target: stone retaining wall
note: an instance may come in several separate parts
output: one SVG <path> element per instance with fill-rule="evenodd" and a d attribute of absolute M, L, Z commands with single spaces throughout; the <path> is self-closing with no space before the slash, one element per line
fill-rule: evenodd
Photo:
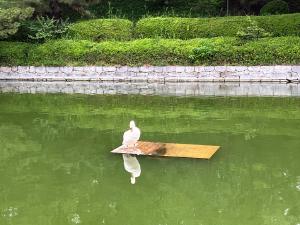
<path fill-rule="evenodd" d="M 35 67 L 31 66 L 27 67 L 22 66 L 12 67 L 0 67 L 0 80 L 25 80 L 48 81 L 127 81 L 168 82 L 178 82 L 189 81 L 193 82 L 210 81 L 220 81 L 225 82 L 229 81 L 240 82 L 270 82 L 268 81 L 277 82 L 300 82 L 300 65 L 277 65 L 275 66 L 190 66 L 166 66 L 162 67 L 156 66 L 143 66 L 139 67 L 117 66 L 103 66 L 73 67 Z"/>
<path fill-rule="evenodd" d="M 44 93 L 93 94 L 134 94 L 149 95 L 172 96 L 270 96 L 274 97 L 279 96 L 300 96 L 300 84 L 296 83 L 289 83 L 257 82 L 180 82 L 182 83 L 174 82 L 150 82 L 116 82 L 110 81 L 100 82 L 91 81 L 93 82 L 84 81 L 64 82 L 60 81 L 46 82 L 24 81 L 0 81 L 0 93 L 7 93 L 11 92 L 22 93 Z"/>

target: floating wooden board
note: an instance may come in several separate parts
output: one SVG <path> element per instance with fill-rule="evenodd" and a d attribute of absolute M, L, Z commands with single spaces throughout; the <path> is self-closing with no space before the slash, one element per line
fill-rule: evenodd
<path fill-rule="evenodd" d="M 167 143 L 159 143 L 151 142 L 139 141 L 135 147 L 127 147 L 121 146 L 111 151 L 113 153 L 127 154 L 146 155 L 150 155 L 170 157 L 182 157 L 195 158 L 210 159 L 215 152 L 220 148 L 220 146 L 202 145 L 183 144 Z"/>

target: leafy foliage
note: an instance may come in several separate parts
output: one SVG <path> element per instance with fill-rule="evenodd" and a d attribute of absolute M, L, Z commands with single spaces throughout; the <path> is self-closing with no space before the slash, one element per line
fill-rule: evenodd
<path fill-rule="evenodd" d="M 286 64 L 300 64 L 300 37 L 263 38 L 240 45 L 238 40 L 232 36 L 226 38 L 194 39 L 189 40 L 167 39 L 142 39 L 125 42 L 111 41 L 105 41 L 98 43 L 85 40 L 78 41 L 72 40 L 54 40 L 38 45 L 10 42 L 0 42 L 0 57 L 1 65 L 54 65 L 58 66 L 69 65 L 141 65 L 145 64 L 158 65 L 218 65 L 222 64 L 243 65 Z"/>
<path fill-rule="evenodd" d="M 256 21 L 253 21 L 249 16 L 248 18 L 249 24 L 246 28 L 242 30 L 237 32 L 237 36 L 240 40 L 245 41 L 252 40 L 256 40 L 259 38 L 261 38 L 271 36 L 271 34 L 267 32 L 262 28 L 261 28 L 258 26 Z"/>
<path fill-rule="evenodd" d="M 32 44 L 21 42 L 0 42 L 0 64 L 5 65 L 21 65 L 27 63 L 28 55 L 29 50 L 35 46 Z"/>
<path fill-rule="evenodd" d="M 19 8 L 15 8 L 1 9 L 0 7 L 0 39 L 4 39 L 16 33 L 21 24 L 21 22 L 32 16 L 33 10 L 32 8 L 27 8 L 23 9 Z"/>
<path fill-rule="evenodd" d="M 129 40 L 132 35 L 132 28 L 133 24 L 131 21 L 123 19 L 97 19 L 93 20 L 84 21 L 72 24 L 69 31 L 69 37 L 76 39 L 81 39 L 97 41 L 110 39 L 119 40 Z"/>
<path fill-rule="evenodd" d="M 61 37 L 68 31 L 69 25 L 68 21 L 66 20 L 56 20 L 52 18 L 46 17 L 37 17 L 37 20 L 28 22 L 28 27 L 30 31 L 28 37 L 31 39 L 39 41 L 43 41 L 51 39 L 55 39 Z"/>
<path fill-rule="evenodd" d="M 98 17 L 102 17 L 113 14 L 123 18 L 127 18 L 135 20 L 142 18 L 146 15 L 158 16 L 167 15 L 186 17 L 213 16 L 219 16 L 222 10 L 223 0 L 188 0 L 190 1 L 182 0 L 129 0 L 125 1 L 121 0 L 102 0 L 99 4 L 93 5 L 89 7 L 90 11 Z"/>
<path fill-rule="evenodd" d="M 203 18 L 190 18 L 168 17 L 151 17 L 142 19 L 137 22 L 135 29 L 135 36 L 139 38 L 154 38 L 158 37 L 165 38 L 175 38 L 186 39 L 203 37 L 236 36 L 236 33 L 249 25 L 249 20 L 244 16 L 235 16 L 233 17 Z M 276 36 L 300 35 L 300 13 L 294 14 L 270 16 L 252 16 L 251 19 L 257 26 L 262 28 Z"/>
<path fill-rule="evenodd" d="M 261 8 L 260 13 L 262 15 L 267 15 L 280 14 L 284 14 L 289 12 L 289 8 L 288 3 L 282 0 L 272 0 L 266 4 Z"/>
<path fill-rule="evenodd" d="M 75 12 L 77 12 L 83 15 L 88 14 L 90 13 L 85 9 L 89 6 L 100 2 L 100 0 L 46 0 L 12 0 L 14 1 L 8 0 L 2 0 L 7 7 L 12 6 L 25 7 L 29 6 L 35 9 L 35 13 L 39 15 L 44 16 L 49 15 L 49 16 L 57 18 L 57 19 L 62 17 L 65 12 L 66 8 L 70 8 Z"/>

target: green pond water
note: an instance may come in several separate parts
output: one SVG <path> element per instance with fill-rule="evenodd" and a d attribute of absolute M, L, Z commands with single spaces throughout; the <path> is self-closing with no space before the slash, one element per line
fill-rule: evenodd
<path fill-rule="evenodd" d="M 95 225 L 99 224 L 118 225 L 300 225 L 300 98 L 184 98 L 149 96 L 111 96 L 4 94 L 0 95 L 0 225 L 59 225 L 78 224 Z M 172 158 L 138 157 L 143 172 L 134 186 L 130 182 L 130 175 L 124 170 L 122 156 L 110 153 L 112 149 L 120 145 L 123 133 L 132 118 L 142 130 L 142 139 L 154 141 L 199 144 L 209 144 L 222 146 L 211 160 Z"/>

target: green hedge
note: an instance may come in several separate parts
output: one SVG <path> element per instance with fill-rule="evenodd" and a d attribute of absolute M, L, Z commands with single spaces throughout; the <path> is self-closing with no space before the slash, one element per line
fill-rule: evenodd
<path fill-rule="evenodd" d="M 79 39 L 96 41 L 112 39 L 113 40 L 127 40 L 131 39 L 133 23 L 131 21 L 124 19 L 93 19 L 95 20 L 90 20 L 78 22 L 71 25 L 69 29 L 69 37 L 75 39 Z"/>
<path fill-rule="evenodd" d="M 22 65 L 27 64 L 28 60 L 29 51 L 35 47 L 35 45 L 33 44 L 21 42 L 0 42 L 0 65 L 13 65 L 11 66 L 18 65 Z"/>
<path fill-rule="evenodd" d="M 272 0 L 267 3 L 261 8 L 260 13 L 262 15 L 272 15 L 281 14 L 285 14 L 289 12 L 289 8 L 288 3 L 282 0 Z"/>
<path fill-rule="evenodd" d="M 234 38 L 229 37 L 225 38 L 220 38 L 183 40 L 173 39 L 143 39 L 125 42 L 110 41 L 106 41 L 99 43 L 83 40 L 79 41 L 69 40 L 59 40 L 37 45 L 25 45 L 21 43 L 0 42 L 0 53 L 1 65 L 53 65 L 57 66 L 70 65 L 141 65 L 145 64 L 158 65 L 222 65 L 226 64 L 237 65 L 257 65 L 280 64 L 300 64 L 300 37 L 289 37 L 267 38 L 249 42 L 242 44 Z M 24 50 L 17 50 L 19 46 Z"/>
<path fill-rule="evenodd" d="M 249 22 L 245 16 L 234 16 L 232 17 L 204 18 L 190 18 L 168 17 L 161 17 L 145 18 L 138 21 L 135 28 L 135 36 L 141 38 L 154 38 L 158 37 L 167 38 L 174 38 L 187 39 L 205 37 L 231 36 L 235 36 L 237 32 L 246 27 L 249 26 Z M 295 35 L 300 36 L 300 13 L 292 14 L 268 16 L 252 16 L 251 19 L 257 21 L 258 25 L 275 36 L 291 36 Z"/>

